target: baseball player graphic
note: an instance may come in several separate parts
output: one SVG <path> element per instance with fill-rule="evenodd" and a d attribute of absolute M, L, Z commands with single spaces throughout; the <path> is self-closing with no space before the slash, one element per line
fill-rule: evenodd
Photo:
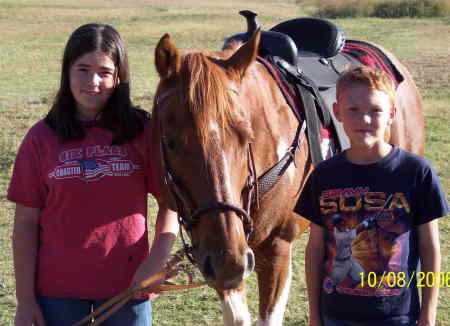
<path fill-rule="evenodd" d="M 354 228 L 350 228 L 346 225 L 345 220 L 341 214 L 333 214 L 334 233 L 336 244 L 336 256 L 333 262 L 333 268 L 330 274 L 330 276 L 334 284 L 338 284 L 344 280 L 349 275 L 354 282 L 354 285 L 360 284 L 361 278 L 361 274 L 364 270 L 357 260 L 352 257 L 352 243 L 359 233 L 368 230 L 379 228 L 378 222 L 389 220 L 392 218 L 385 209 L 387 205 L 392 197 L 392 195 L 387 199 L 383 208 L 374 216 L 365 219 Z"/>

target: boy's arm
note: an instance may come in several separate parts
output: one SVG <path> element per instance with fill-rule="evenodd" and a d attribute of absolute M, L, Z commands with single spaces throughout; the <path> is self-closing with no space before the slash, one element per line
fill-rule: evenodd
<path fill-rule="evenodd" d="M 320 305 L 320 297 L 324 258 L 324 248 L 325 229 L 315 223 L 311 223 L 309 239 L 305 253 L 305 270 L 307 287 L 309 302 L 309 326 L 321 326 Z"/>
<path fill-rule="evenodd" d="M 439 289 L 438 275 L 440 271 L 441 259 L 439 237 L 438 220 L 435 219 L 427 223 L 418 226 L 419 252 L 421 263 L 421 269 L 424 274 L 428 273 L 432 273 L 436 284 L 436 286 L 430 287 L 426 286 L 422 288 L 422 303 L 418 326 L 434 326 L 436 321 L 436 315 L 438 299 Z"/>

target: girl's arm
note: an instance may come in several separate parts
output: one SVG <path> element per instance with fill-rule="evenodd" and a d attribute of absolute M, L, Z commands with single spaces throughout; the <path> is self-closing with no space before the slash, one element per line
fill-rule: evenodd
<path fill-rule="evenodd" d="M 20 204 L 16 204 L 15 216 L 12 241 L 13 247 L 13 255 L 15 272 L 17 305 L 15 320 L 15 326 L 30 326 L 35 323 L 39 326 L 45 326 L 44 319 L 36 301 L 35 292 L 35 278 L 37 262 L 37 257 L 39 237 L 39 221 L 40 209 L 27 207 Z"/>
<path fill-rule="evenodd" d="M 311 223 L 309 239 L 305 253 L 305 270 L 307 287 L 309 302 L 309 326 L 321 326 L 321 320 L 319 303 L 320 299 L 321 285 L 323 272 L 324 256 L 324 250 L 325 230 L 321 227 L 314 223 Z"/>
<path fill-rule="evenodd" d="M 418 226 L 419 252 L 421 263 L 421 270 L 424 274 L 431 273 L 436 284 L 432 287 L 426 286 L 422 288 L 422 305 L 418 325 L 423 326 L 434 326 L 436 321 L 437 306 L 439 291 L 439 284 L 438 280 L 441 262 L 441 256 L 439 238 L 438 220 L 436 219 L 424 224 Z"/>
<path fill-rule="evenodd" d="M 169 209 L 166 203 L 162 199 L 158 199 L 158 210 L 155 228 L 155 233 L 149 257 L 143 262 L 137 270 L 132 280 L 132 284 L 136 284 L 148 278 L 162 269 L 167 261 L 169 257 L 178 232 L 178 228 L 179 226 L 177 218 L 177 213 Z"/>

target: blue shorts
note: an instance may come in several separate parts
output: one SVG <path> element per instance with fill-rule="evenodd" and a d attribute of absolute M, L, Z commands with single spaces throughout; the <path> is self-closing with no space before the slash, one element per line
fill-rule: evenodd
<path fill-rule="evenodd" d="M 74 299 L 62 298 L 58 298 L 39 296 L 37 300 L 43 314 L 47 326 L 69 326 L 79 321 L 88 315 L 94 310 L 109 299 L 95 300 Z M 104 326 L 150 326 L 152 322 L 152 317 L 151 304 L 149 300 L 131 300 L 124 306 L 113 314 L 101 324 Z"/>

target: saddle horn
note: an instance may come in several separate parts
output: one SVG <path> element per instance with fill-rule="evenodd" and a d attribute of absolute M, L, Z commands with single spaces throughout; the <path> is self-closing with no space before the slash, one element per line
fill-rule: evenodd
<path fill-rule="evenodd" d="M 259 28 L 261 31 L 261 41 L 260 41 L 258 54 L 264 57 L 264 56 L 269 55 L 278 56 L 282 58 L 287 62 L 295 67 L 297 63 L 298 50 L 296 45 L 292 39 L 288 35 L 274 31 L 262 31 L 256 20 L 257 13 L 249 10 L 243 10 L 238 13 L 245 18 L 247 23 L 247 32 L 236 34 L 230 37 L 225 40 L 222 49 L 225 50 L 231 42 L 242 42 L 244 43 L 248 41 Z"/>
<path fill-rule="evenodd" d="M 247 26 L 247 31 L 245 34 L 247 35 L 247 39 L 249 39 L 257 29 L 259 26 L 259 25 L 256 20 L 257 15 L 258 14 L 249 10 L 243 10 L 239 12 L 240 15 L 246 18 Z"/>
<path fill-rule="evenodd" d="M 242 42 L 244 43 L 248 41 L 253 35 L 259 27 L 259 25 L 256 20 L 257 13 L 253 12 L 249 10 L 243 10 L 238 13 L 246 19 L 247 27 L 247 31 L 244 33 L 239 33 L 232 36 L 226 39 L 225 40 L 222 49 L 224 50 L 230 42 Z"/>

